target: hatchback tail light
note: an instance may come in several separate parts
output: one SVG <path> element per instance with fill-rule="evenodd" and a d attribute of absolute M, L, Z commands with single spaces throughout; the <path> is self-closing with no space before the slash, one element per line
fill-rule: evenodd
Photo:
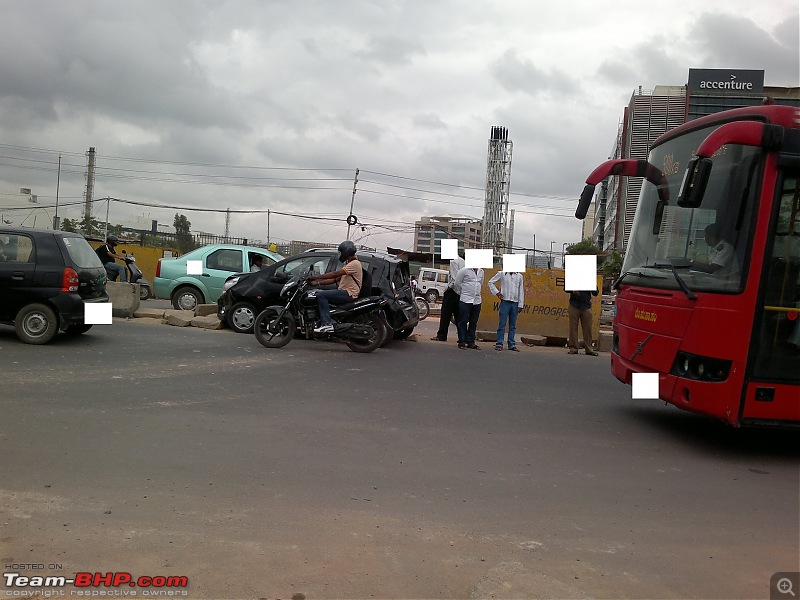
<path fill-rule="evenodd" d="M 155 275 L 156 277 L 160 277 L 161 265 L 161 259 L 159 259 L 157 265 L 156 273 Z"/>
<path fill-rule="evenodd" d="M 68 267 L 63 270 L 61 291 L 66 293 L 73 292 L 77 292 L 79 288 L 79 278 L 78 274 L 73 268 Z"/>

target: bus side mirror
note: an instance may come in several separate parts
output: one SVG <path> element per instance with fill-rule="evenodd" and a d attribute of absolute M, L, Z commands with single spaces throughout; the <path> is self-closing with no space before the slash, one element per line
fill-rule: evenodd
<path fill-rule="evenodd" d="M 696 208 L 700 206 L 709 180 L 713 162 L 708 158 L 696 157 L 689 162 L 678 194 L 677 205 L 686 208 Z"/>
<path fill-rule="evenodd" d="M 586 216 L 589 207 L 593 199 L 595 189 L 595 185 L 587 184 L 584 189 L 580 197 L 578 206 L 575 215 L 577 219 L 583 220 Z"/>
<path fill-rule="evenodd" d="M 653 226 L 652 231 L 653 235 L 659 235 L 665 207 L 667 204 L 664 200 L 659 200 L 656 205 Z"/>

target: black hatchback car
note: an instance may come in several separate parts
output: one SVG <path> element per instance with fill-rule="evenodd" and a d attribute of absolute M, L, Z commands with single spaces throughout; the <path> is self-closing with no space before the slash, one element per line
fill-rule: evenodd
<path fill-rule="evenodd" d="M 218 300 L 218 317 L 236 332 L 252 334 L 255 317 L 268 306 L 282 304 L 280 292 L 289 275 L 323 274 L 341 269 L 343 264 L 338 261 L 338 253 L 335 248 L 312 250 L 283 260 L 256 272 L 233 275 L 225 281 L 222 294 Z M 419 322 L 419 315 L 410 285 L 409 264 L 387 253 L 368 251 L 358 251 L 357 256 L 364 268 L 369 270 L 373 283 L 373 295 L 383 295 L 388 301 L 386 311 L 390 326 L 394 329 L 395 340 L 408 337 Z M 320 289 L 335 288 L 333 284 Z"/>
<path fill-rule="evenodd" d="M 107 275 L 99 258 L 84 237 L 78 234 L 60 231 L 0 227 L 0 322 L 13 325 L 19 338 L 25 343 L 44 344 L 52 340 L 60 329 L 69 334 L 81 334 L 93 327 L 84 323 L 85 303 L 108 302 L 109 298 L 105 288 Z"/>

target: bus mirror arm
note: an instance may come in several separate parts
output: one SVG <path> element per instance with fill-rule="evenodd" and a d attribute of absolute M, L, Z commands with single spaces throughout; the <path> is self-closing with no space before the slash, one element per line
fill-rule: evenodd
<path fill-rule="evenodd" d="M 586 185 L 581 195 L 575 215 L 577 219 L 583 219 L 586 215 L 594 194 L 595 186 L 611 175 L 642 177 L 656 186 L 660 201 L 667 205 L 669 200 L 669 192 L 665 176 L 660 169 L 645 160 L 623 159 L 613 159 L 605 162 L 596 168 L 589 176 L 586 181 Z"/>

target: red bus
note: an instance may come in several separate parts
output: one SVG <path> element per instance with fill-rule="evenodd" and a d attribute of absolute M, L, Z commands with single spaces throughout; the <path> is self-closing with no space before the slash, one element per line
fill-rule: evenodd
<path fill-rule="evenodd" d="M 800 110 L 788 106 L 767 105 L 726 111 L 688 122 L 659 137 L 653 145 L 647 161 L 609 160 L 589 175 L 575 216 L 584 219 L 596 185 L 610 175 L 644 177 L 620 276 L 614 284 L 617 291 L 610 370 L 621 381 L 631 385 L 634 373 L 659 373 L 659 398 L 680 408 L 720 419 L 734 426 L 800 427 Z"/>

